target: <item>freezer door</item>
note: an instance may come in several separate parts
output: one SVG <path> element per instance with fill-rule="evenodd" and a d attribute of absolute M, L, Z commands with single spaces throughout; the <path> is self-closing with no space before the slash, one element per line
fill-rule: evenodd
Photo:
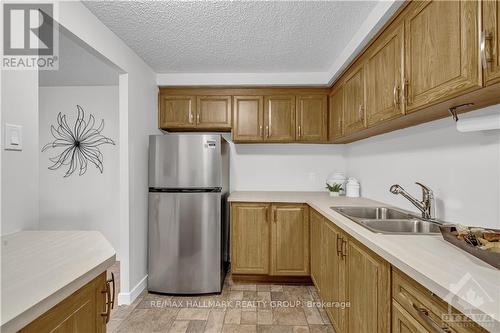
<path fill-rule="evenodd" d="M 173 294 L 195 294 L 220 292 L 222 284 L 222 247 L 221 210 L 221 193 L 212 192 L 200 193 L 179 193 L 149 192 L 149 226 L 148 289 L 153 292 L 157 292 Z"/>
<path fill-rule="evenodd" d="M 158 135 L 150 136 L 149 149 L 149 188 L 207 188 L 222 187 L 221 180 L 221 135 L 191 134 L 170 134 L 168 135 Z"/>

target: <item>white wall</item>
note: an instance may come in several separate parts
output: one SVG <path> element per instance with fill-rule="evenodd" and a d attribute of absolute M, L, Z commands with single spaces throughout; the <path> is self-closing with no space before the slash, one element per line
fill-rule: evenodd
<path fill-rule="evenodd" d="M 4 133 L 5 123 L 23 126 L 23 151 L 10 151 L 4 150 L 4 144 L 1 148 L 1 207 L 1 234 L 6 234 L 22 230 L 37 229 L 38 225 L 38 103 L 38 71 L 21 70 L 17 71 L 1 71 L 1 133 Z"/>
<path fill-rule="evenodd" d="M 40 196 L 39 225 L 40 229 L 57 230 L 96 230 L 101 231 L 115 249 L 119 258 L 120 254 L 119 177 L 119 147 L 118 86 L 67 86 L 65 87 L 40 87 L 39 94 L 39 125 L 40 149 L 46 144 L 54 140 L 49 129 L 51 125 L 57 126 L 56 119 L 59 112 L 67 116 L 70 127 L 74 122 L 77 115 L 76 104 L 80 105 L 85 112 L 85 121 L 91 113 L 96 119 L 95 127 L 99 126 L 101 119 L 104 119 L 105 126 L 102 134 L 114 140 L 116 145 L 105 144 L 98 147 L 103 155 L 103 174 L 89 162 L 87 171 L 83 176 L 78 176 L 78 170 L 68 177 L 63 177 L 68 166 L 55 170 L 51 170 L 47 168 L 53 164 L 48 158 L 59 154 L 61 149 L 49 149 L 40 154 L 40 172 L 39 176 Z"/>
<path fill-rule="evenodd" d="M 343 155 L 345 146 L 341 145 L 297 144 L 231 144 L 230 158 L 231 176 L 231 190 L 292 191 L 324 191 L 326 178 L 332 171 L 346 171 L 346 162 Z"/>
<path fill-rule="evenodd" d="M 58 22 L 92 48 L 122 70 L 124 74 L 120 75 L 119 82 L 120 136 L 120 213 L 121 227 L 120 231 L 121 247 L 121 268 L 120 282 L 121 288 L 118 300 L 119 304 L 131 302 L 145 286 L 147 271 L 147 173 L 148 135 L 158 133 L 156 120 L 157 94 L 156 75 L 148 65 L 138 56 L 119 38 L 100 21 L 80 2 L 68 1 L 61 1 L 59 5 L 59 15 Z"/>
<path fill-rule="evenodd" d="M 421 198 L 421 190 L 413 183 L 418 180 L 433 189 L 437 198 L 437 217 L 448 221 L 471 225 L 496 227 L 500 229 L 500 131 L 460 133 L 455 129 L 454 121 L 450 117 L 436 121 L 393 132 L 347 145 L 347 167 L 350 175 L 360 178 L 363 196 L 408 209 L 416 210 L 405 198 L 389 193 L 389 187 L 393 184 L 399 184 L 417 198 Z M 463 118 L 500 112 L 500 104 L 491 107 L 459 116 Z"/>

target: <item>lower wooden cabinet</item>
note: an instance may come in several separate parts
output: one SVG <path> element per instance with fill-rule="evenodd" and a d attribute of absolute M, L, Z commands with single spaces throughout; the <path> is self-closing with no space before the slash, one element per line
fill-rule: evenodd
<path fill-rule="evenodd" d="M 309 222 L 308 209 L 307 205 L 272 204 L 272 209 L 271 246 L 271 275 L 300 276 L 309 276 Z"/>
<path fill-rule="evenodd" d="M 42 333 L 46 332 L 65 333 L 90 332 L 97 333 L 106 332 L 106 320 L 110 315 L 110 302 L 111 298 L 106 298 L 110 295 L 107 291 L 109 287 L 106 280 L 106 272 L 103 273 L 62 301 L 38 318 L 19 331 L 23 333 Z"/>
<path fill-rule="evenodd" d="M 321 272 L 322 268 L 321 257 L 321 248 L 323 245 L 322 241 L 322 237 L 323 217 L 313 209 L 310 209 L 310 262 L 311 278 L 319 293 L 321 296 Z"/>
<path fill-rule="evenodd" d="M 396 301 L 392 301 L 392 332 L 395 333 L 430 333 L 400 305 Z"/>
<path fill-rule="evenodd" d="M 317 274 L 316 264 L 320 266 L 320 278 L 312 278 L 319 291 L 320 298 L 327 304 L 326 311 L 336 332 L 363 333 L 390 332 L 390 265 L 384 260 L 353 239 L 316 211 L 311 210 L 311 274 Z M 313 238 L 317 241 L 319 236 L 320 247 L 312 243 Z M 315 256 L 320 256 L 320 262 L 316 261 Z"/>
<path fill-rule="evenodd" d="M 231 224 L 230 228 L 231 240 L 231 270 L 233 274 L 269 274 L 269 244 L 270 236 L 269 213 L 269 204 L 251 203 L 233 203 L 231 210 Z"/>
<path fill-rule="evenodd" d="M 252 275 L 295 276 L 309 276 L 309 223 L 308 206 L 300 204 L 237 203 L 232 203 L 231 214 L 231 270 L 233 274 Z"/>
<path fill-rule="evenodd" d="M 391 307 L 390 302 L 390 267 L 389 263 L 376 255 L 358 242 L 349 237 L 342 242 L 344 242 L 342 251 L 346 266 L 346 298 L 350 303 L 350 307 L 348 310 L 348 316 L 347 331 L 359 333 L 390 332 L 390 311 Z"/>

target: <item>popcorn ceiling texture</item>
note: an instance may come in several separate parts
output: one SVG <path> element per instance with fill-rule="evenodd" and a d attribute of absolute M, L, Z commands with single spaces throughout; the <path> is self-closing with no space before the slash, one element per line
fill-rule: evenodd
<path fill-rule="evenodd" d="M 157 2 L 100 1 L 85 1 L 85 5 L 106 25 L 137 53 L 158 73 L 168 73 L 183 72 L 189 73 L 302 72 L 322 72 L 328 70 L 377 3 L 376 1 L 328 1 L 274 2 L 188 2 L 163 1 Z"/>

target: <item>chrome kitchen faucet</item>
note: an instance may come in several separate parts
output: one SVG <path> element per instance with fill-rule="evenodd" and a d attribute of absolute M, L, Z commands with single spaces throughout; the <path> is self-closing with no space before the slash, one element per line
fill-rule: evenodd
<path fill-rule="evenodd" d="M 422 190 L 422 201 L 420 201 L 409 194 L 398 184 L 392 185 L 390 188 L 390 192 L 394 194 L 400 194 L 408 200 L 420 210 L 422 215 L 422 218 L 427 219 L 432 219 L 435 217 L 434 210 L 435 203 L 433 191 L 428 187 L 418 182 L 415 183 L 420 186 L 421 186 Z"/>

